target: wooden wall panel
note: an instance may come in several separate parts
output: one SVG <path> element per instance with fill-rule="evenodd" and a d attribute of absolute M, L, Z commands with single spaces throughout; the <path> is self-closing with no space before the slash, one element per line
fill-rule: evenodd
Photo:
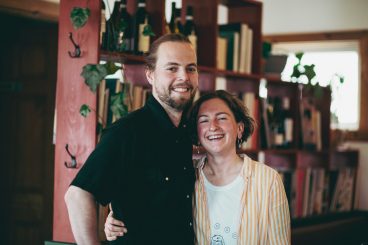
<path fill-rule="evenodd" d="M 84 83 L 83 78 L 80 76 L 83 66 L 89 63 L 97 63 L 99 60 L 99 40 L 100 10 L 101 0 L 76 0 L 72 1 L 64 0 L 60 0 L 59 32 L 58 67 L 56 103 L 56 134 L 55 157 L 54 200 L 54 208 L 53 239 L 59 241 L 74 241 L 64 200 L 64 195 L 71 181 L 77 173 L 78 169 L 69 169 L 64 166 L 64 161 L 71 161 L 65 149 L 67 143 L 72 154 L 75 154 L 80 168 L 83 163 L 95 147 L 96 137 L 96 117 L 93 113 L 87 118 L 80 116 L 79 109 L 82 104 L 87 104 L 96 109 L 96 95 L 92 93 Z M 85 7 L 88 1 L 91 12 L 88 22 L 83 28 L 76 30 L 73 28 L 69 18 L 70 12 L 73 7 Z M 73 46 L 69 39 L 69 32 L 73 32 L 74 40 L 80 45 L 83 55 L 79 58 L 73 58 L 69 57 L 68 51 L 74 51 Z"/>

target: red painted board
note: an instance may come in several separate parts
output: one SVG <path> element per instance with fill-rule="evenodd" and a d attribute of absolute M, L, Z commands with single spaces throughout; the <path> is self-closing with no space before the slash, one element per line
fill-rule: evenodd
<path fill-rule="evenodd" d="M 80 105 L 87 104 L 96 109 L 96 94 L 92 93 L 84 83 L 83 77 L 81 77 L 82 67 L 88 63 L 92 63 L 96 64 L 99 60 L 99 53 L 100 11 L 101 0 L 60 0 L 60 6 L 58 49 L 58 65 L 57 80 L 56 103 L 56 138 L 55 153 L 54 204 L 53 227 L 53 240 L 57 241 L 74 242 L 64 198 L 65 193 L 71 181 L 77 173 L 79 169 L 95 146 L 96 140 L 96 115 L 92 113 L 86 119 L 79 114 Z M 87 2 L 91 13 L 87 24 L 83 27 L 77 30 L 74 29 L 69 18 L 72 7 L 86 7 Z M 69 32 L 72 32 L 75 42 L 81 46 L 82 54 L 80 58 L 71 58 L 67 51 L 74 51 L 74 47 L 69 39 Z M 69 169 L 65 167 L 64 162 L 70 162 L 70 158 L 64 148 L 68 143 L 70 152 L 75 155 L 78 163 L 78 169 Z"/>

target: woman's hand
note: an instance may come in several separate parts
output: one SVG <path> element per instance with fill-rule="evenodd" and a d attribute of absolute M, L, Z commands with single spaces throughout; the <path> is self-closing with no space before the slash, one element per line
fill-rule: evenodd
<path fill-rule="evenodd" d="M 127 230 L 123 222 L 118 220 L 113 217 L 113 213 L 111 210 L 105 222 L 104 230 L 106 237 L 108 241 L 112 241 L 116 240 L 118 236 L 123 236 L 126 232 L 127 234 Z"/>

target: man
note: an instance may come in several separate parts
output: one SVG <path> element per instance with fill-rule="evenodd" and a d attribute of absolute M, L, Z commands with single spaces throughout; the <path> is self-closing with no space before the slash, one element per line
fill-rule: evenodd
<path fill-rule="evenodd" d="M 129 232 L 116 240 L 116 244 L 193 244 L 194 238 L 192 223 L 192 195 L 195 179 L 191 161 L 192 151 L 192 145 L 187 133 L 185 123 L 182 119 L 183 112 L 191 103 L 198 86 L 197 57 L 195 51 L 187 38 L 179 34 L 170 34 L 157 39 L 151 46 L 149 54 L 146 59 L 146 78 L 152 86 L 152 96 L 143 108 L 131 113 L 108 128 L 94 151 L 90 156 L 70 186 L 65 197 L 74 236 L 78 244 L 99 244 L 97 233 L 97 222 L 95 201 L 104 205 L 111 203 L 115 218 L 123 220 L 125 225 L 129 228 Z"/>

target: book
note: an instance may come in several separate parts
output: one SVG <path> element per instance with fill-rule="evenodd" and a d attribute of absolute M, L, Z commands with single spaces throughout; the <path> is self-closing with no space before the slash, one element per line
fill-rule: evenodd
<path fill-rule="evenodd" d="M 258 97 L 257 99 L 255 93 L 251 92 L 246 92 L 242 94 L 242 100 L 244 104 L 248 110 L 250 116 L 251 116 L 256 122 L 259 116 L 259 104 Z M 257 125 L 256 125 L 253 133 L 247 141 L 243 143 L 242 148 L 245 149 L 252 149 L 254 150 L 258 148 L 258 138 L 259 136 L 258 129 Z"/>
<path fill-rule="evenodd" d="M 217 69 L 226 70 L 227 64 L 226 65 L 227 57 L 227 39 L 222 37 L 218 37 L 217 40 Z"/>
<path fill-rule="evenodd" d="M 219 29 L 220 33 L 226 31 L 240 32 L 239 33 L 239 67 L 237 71 L 245 73 L 247 69 L 246 67 L 247 46 L 247 41 L 250 39 L 247 37 L 249 34 L 249 28 L 247 24 L 243 23 L 231 23 L 229 24 L 219 25 Z"/>
<path fill-rule="evenodd" d="M 296 208 L 295 217 L 302 217 L 303 215 L 303 207 L 304 191 L 305 187 L 306 171 L 305 169 L 298 169 L 295 171 L 296 177 Z"/>
<path fill-rule="evenodd" d="M 312 172 L 311 168 L 307 168 L 305 171 L 304 188 L 303 195 L 303 199 L 302 208 L 303 208 L 301 217 L 306 217 L 308 214 L 309 199 L 311 198 L 310 196 L 312 184 L 313 179 L 313 175 L 310 173 Z"/>
<path fill-rule="evenodd" d="M 249 28 L 247 28 L 246 43 L 245 60 L 245 72 L 247 73 L 251 73 L 252 71 L 252 57 L 253 51 L 252 53 L 253 47 L 253 30 Z"/>
<path fill-rule="evenodd" d="M 232 71 L 238 71 L 239 67 L 239 34 L 238 32 L 230 31 L 220 31 L 220 37 L 228 39 L 227 40 L 226 65 L 226 69 Z"/>
<path fill-rule="evenodd" d="M 225 77 L 216 77 L 215 84 L 215 90 L 225 90 L 226 92 L 227 88 L 227 82 Z"/>

